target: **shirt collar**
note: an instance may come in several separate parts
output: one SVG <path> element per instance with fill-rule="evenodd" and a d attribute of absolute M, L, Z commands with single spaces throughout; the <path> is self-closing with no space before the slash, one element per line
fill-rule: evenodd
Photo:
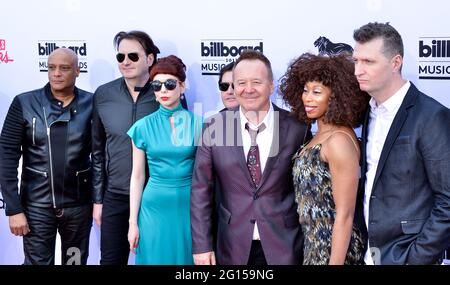
<path fill-rule="evenodd" d="M 147 82 L 143 85 L 145 86 L 139 87 L 141 86 L 136 86 L 134 87 L 134 91 L 138 92 L 142 92 L 143 93 L 147 91 L 150 87 L 150 81 L 151 83 L 150 77 Z M 126 85 L 125 79 L 124 81 L 125 85 Z"/>
<path fill-rule="evenodd" d="M 381 104 L 377 106 L 377 104 L 374 98 L 372 97 L 369 102 L 372 111 L 377 110 L 384 110 L 388 112 L 393 112 L 399 109 L 400 105 L 401 105 L 406 94 L 411 84 L 408 80 L 401 88 L 394 93 L 394 95 L 389 98 L 384 102 Z"/>
<path fill-rule="evenodd" d="M 50 103 L 53 105 L 57 106 L 62 109 L 65 109 L 70 108 L 74 110 L 77 110 L 78 108 L 78 88 L 76 87 L 74 87 L 74 97 L 72 101 L 66 107 L 62 107 L 63 103 L 63 102 L 55 98 L 53 94 L 52 93 L 50 83 L 47 83 L 44 88 L 44 91 L 45 95 Z"/>
<path fill-rule="evenodd" d="M 240 119 L 241 125 L 241 131 L 242 133 L 246 131 L 245 126 L 247 122 L 251 128 L 256 130 L 263 122 L 266 126 L 265 130 L 267 130 L 270 134 L 273 130 L 273 124 L 274 110 L 272 104 L 273 103 L 268 104 L 270 105 L 269 109 L 263 120 L 257 125 L 255 125 L 248 121 L 248 120 L 244 114 L 241 107 L 239 107 L 240 116 L 241 120 Z"/>

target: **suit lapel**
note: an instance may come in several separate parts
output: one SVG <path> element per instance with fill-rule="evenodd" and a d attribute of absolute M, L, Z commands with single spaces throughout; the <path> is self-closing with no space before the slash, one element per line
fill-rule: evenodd
<path fill-rule="evenodd" d="M 247 167 L 247 164 L 243 147 L 242 137 L 240 115 L 239 109 L 236 110 L 237 114 L 238 114 L 233 121 L 233 125 L 235 134 L 234 136 L 235 140 L 234 144 L 231 147 L 232 156 L 236 158 L 238 161 L 239 166 L 242 172 L 248 181 L 249 185 L 253 185 L 253 182 L 251 176 Z M 223 129 L 226 130 L 226 128 Z"/>
<path fill-rule="evenodd" d="M 362 140 L 361 161 L 361 187 L 360 188 L 363 192 L 366 178 L 367 166 L 367 156 L 366 152 L 367 144 L 368 130 L 370 114 L 370 104 L 365 115 L 365 116 L 363 124 L 361 136 L 362 136 Z"/>
<path fill-rule="evenodd" d="M 286 121 L 284 117 L 285 113 L 279 111 L 280 109 L 275 105 L 273 105 L 274 111 L 273 118 L 274 122 L 272 141 L 268 159 L 267 159 L 265 167 L 262 176 L 260 184 L 256 191 L 258 191 L 265 182 L 270 176 L 270 174 L 279 157 L 278 153 L 279 154 L 282 148 L 280 138 L 287 138 L 287 128 Z"/>
<path fill-rule="evenodd" d="M 394 119 L 385 141 L 380 157 L 378 164 L 377 170 L 375 175 L 374 182 L 373 186 L 375 186 L 384 167 L 388 156 L 397 137 L 403 125 L 409 114 L 408 109 L 413 105 L 418 91 L 412 83 Z"/>

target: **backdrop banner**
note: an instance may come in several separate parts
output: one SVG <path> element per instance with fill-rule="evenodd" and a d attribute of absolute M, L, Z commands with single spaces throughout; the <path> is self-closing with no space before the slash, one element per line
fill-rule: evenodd
<path fill-rule="evenodd" d="M 160 57 L 174 54 L 181 58 L 187 66 L 186 96 L 189 108 L 195 113 L 208 116 L 223 108 L 217 87 L 218 73 L 222 66 L 236 59 L 243 49 L 249 48 L 261 51 L 271 60 L 276 85 L 293 59 L 306 52 L 332 54 L 337 46 L 351 50 L 354 45 L 353 30 L 369 22 L 390 22 L 402 35 L 405 49 L 403 75 L 412 82 L 422 91 L 450 108 L 450 18 L 448 14 L 450 2 L 443 0 L 404 0 L 390 1 L 386 0 L 308 1 L 285 0 L 269 1 L 254 0 L 202 1 L 169 0 L 159 1 L 129 0 L 125 2 L 118 0 L 43 0 L 39 1 L 9 0 L 1 4 L 0 57 L 0 127 L 2 125 L 12 99 L 20 93 L 43 87 L 47 82 L 47 60 L 50 53 L 58 47 L 69 47 L 78 54 L 81 73 L 77 80 L 77 87 L 94 92 L 98 86 L 121 76 L 118 70 L 113 43 L 113 36 L 120 31 L 143 30 L 151 36 L 161 51 Z M 10 233 L 7 218 L 4 213 L 5 204 L 0 193 L 0 264 L 23 264 L 22 239 Z M 88 264 L 99 264 L 99 228 L 93 224 Z M 276 89 L 271 100 L 285 109 Z M 129 263 L 134 263 L 132 255 Z"/>

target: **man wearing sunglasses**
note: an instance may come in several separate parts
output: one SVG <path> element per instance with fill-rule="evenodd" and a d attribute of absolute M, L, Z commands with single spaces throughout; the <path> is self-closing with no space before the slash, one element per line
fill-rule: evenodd
<path fill-rule="evenodd" d="M 101 257 L 100 264 L 126 265 L 128 263 L 129 249 L 127 236 L 128 230 L 129 204 L 129 190 L 132 165 L 131 141 L 125 132 L 138 120 L 157 110 L 159 107 L 149 81 L 149 71 L 157 59 L 157 55 L 160 51 L 146 32 L 138 31 L 125 32 L 121 31 L 114 38 L 114 45 L 118 52 L 116 56 L 119 70 L 123 76 L 99 87 L 94 94 L 94 107 L 92 129 L 92 154 L 93 166 L 94 208 L 93 215 L 95 222 L 101 227 Z"/>
<path fill-rule="evenodd" d="M 239 104 L 234 94 L 234 90 L 232 84 L 232 70 L 235 62 L 231 62 L 223 67 L 221 70 L 219 74 L 219 78 L 218 85 L 220 92 L 222 102 L 225 108 L 220 111 L 223 111 L 228 110 L 237 107 Z"/>

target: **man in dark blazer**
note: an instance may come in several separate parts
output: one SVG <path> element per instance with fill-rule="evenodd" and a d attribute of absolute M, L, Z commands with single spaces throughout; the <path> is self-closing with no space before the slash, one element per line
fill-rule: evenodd
<path fill-rule="evenodd" d="M 292 181 L 292 156 L 311 135 L 306 126 L 301 124 L 293 117 L 288 116 L 288 112 L 281 109 L 270 103 L 270 96 L 274 90 L 273 77 L 270 62 L 263 54 L 252 50 L 243 52 L 237 60 L 233 72 L 233 81 L 235 93 L 240 105 L 232 110 L 222 112 L 208 119 L 205 124 L 202 143 L 198 148 L 194 169 L 191 196 L 191 223 L 194 260 L 196 264 L 214 264 L 218 263 L 223 265 L 296 264 L 302 263 L 302 245 L 303 237 L 299 224 Z M 218 213 L 217 249 L 214 253 L 212 225 L 214 180 L 219 183 L 220 201 Z M 251 173 L 248 165 L 251 157 L 250 150 L 254 144 L 250 140 L 250 131 L 259 128 L 256 138 L 260 156 L 256 163 L 260 169 L 261 178 L 256 178 L 254 168 Z"/>
<path fill-rule="evenodd" d="M 365 258 L 366 264 L 435 264 L 440 261 L 443 251 L 450 245 L 450 110 L 421 92 L 410 82 L 402 78 L 401 71 L 403 60 L 403 43 L 400 35 L 390 24 L 370 23 L 356 30 L 353 35 L 356 42 L 353 56 L 355 64 L 355 72 L 361 89 L 369 93 L 372 97 L 363 128 L 362 183 L 365 187 L 363 204 L 365 221 L 368 228 L 368 248 Z"/>

